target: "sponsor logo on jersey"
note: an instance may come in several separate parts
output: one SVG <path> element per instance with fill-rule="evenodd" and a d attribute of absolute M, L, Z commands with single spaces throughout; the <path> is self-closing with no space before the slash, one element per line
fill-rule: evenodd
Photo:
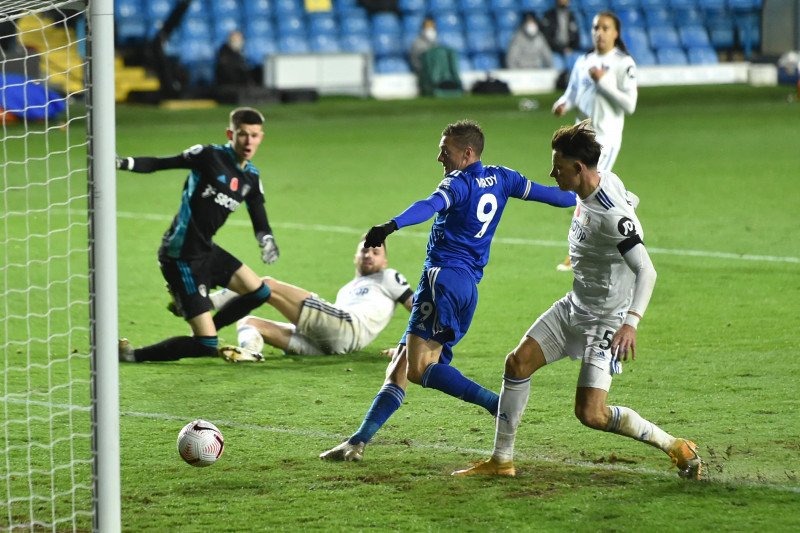
<path fill-rule="evenodd" d="M 622 217 L 618 222 L 617 228 L 620 234 L 627 237 L 636 234 L 636 227 L 633 221 L 626 217 Z"/>
<path fill-rule="evenodd" d="M 571 225 L 570 231 L 574 238 L 580 242 L 584 241 L 587 237 L 586 231 L 585 231 L 580 222 L 577 218 L 573 218 Z"/>
<path fill-rule="evenodd" d="M 496 184 L 498 180 L 497 180 L 496 176 L 488 176 L 484 178 L 475 178 L 476 182 L 480 188 L 487 188 L 492 186 Z"/>
<path fill-rule="evenodd" d="M 437 187 L 438 189 L 449 190 L 453 178 L 451 177 L 445 177 L 439 184 Z"/>
<path fill-rule="evenodd" d="M 201 198 L 212 198 L 215 203 L 231 211 L 235 211 L 241 203 L 221 192 L 217 191 L 213 186 L 207 185 L 205 190 L 201 194 Z"/>
<path fill-rule="evenodd" d="M 426 328 L 424 324 L 423 323 L 419 323 L 415 325 L 415 328 L 420 330 L 422 331 L 426 331 Z"/>
<path fill-rule="evenodd" d="M 362 296 L 366 295 L 370 291 L 369 287 L 362 287 L 354 289 L 352 293 L 357 296 Z"/>

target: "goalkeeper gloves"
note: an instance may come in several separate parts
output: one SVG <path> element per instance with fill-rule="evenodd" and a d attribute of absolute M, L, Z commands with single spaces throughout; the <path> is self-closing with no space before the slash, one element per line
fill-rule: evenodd
<path fill-rule="evenodd" d="M 367 233 L 365 239 L 365 247 L 380 247 L 385 241 L 386 237 L 398 229 L 398 226 L 394 220 L 391 220 L 381 225 L 373 226 Z"/>
<path fill-rule="evenodd" d="M 279 257 L 279 250 L 272 234 L 265 234 L 260 238 L 259 243 L 261 250 L 262 261 L 266 264 L 273 264 Z"/>
<path fill-rule="evenodd" d="M 132 157 L 128 157 L 122 158 L 116 155 L 116 168 L 119 170 L 133 170 L 134 162 Z"/>

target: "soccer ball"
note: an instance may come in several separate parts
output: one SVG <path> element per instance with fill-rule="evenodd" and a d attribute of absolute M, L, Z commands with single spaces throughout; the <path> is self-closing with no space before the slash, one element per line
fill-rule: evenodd
<path fill-rule="evenodd" d="M 196 467 L 203 467 L 208 466 L 216 462 L 224 451 L 224 438 L 219 429 L 213 424 L 201 419 L 197 419 L 185 425 L 179 433 L 177 440 L 177 449 L 182 459 L 187 463 Z"/>

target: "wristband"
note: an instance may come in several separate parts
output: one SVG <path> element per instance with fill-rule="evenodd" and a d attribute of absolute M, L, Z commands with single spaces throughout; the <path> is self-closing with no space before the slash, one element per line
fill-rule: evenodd
<path fill-rule="evenodd" d="M 637 316 L 630 313 L 628 313 L 625 318 L 623 323 L 628 325 L 636 329 L 641 318 Z"/>

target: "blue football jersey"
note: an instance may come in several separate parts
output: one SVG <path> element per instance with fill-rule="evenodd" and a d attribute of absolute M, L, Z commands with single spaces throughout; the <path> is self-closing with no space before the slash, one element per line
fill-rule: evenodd
<path fill-rule="evenodd" d="M 488 263 L 491 242 L 509 197 L 526 199 L 531 192 L 532 182 L 516 171 L 502 166 L 484 165 L 480 160 L 463 169 L 450 172 L 439 184 L 435 192 L 443 197 L 446 207 L 438 213 L 432 227 L 427 248 L 425 267 L 438 266 L 459 266 L 471 272 L 476 283 L 481 280 L 484 266 Z"/>

